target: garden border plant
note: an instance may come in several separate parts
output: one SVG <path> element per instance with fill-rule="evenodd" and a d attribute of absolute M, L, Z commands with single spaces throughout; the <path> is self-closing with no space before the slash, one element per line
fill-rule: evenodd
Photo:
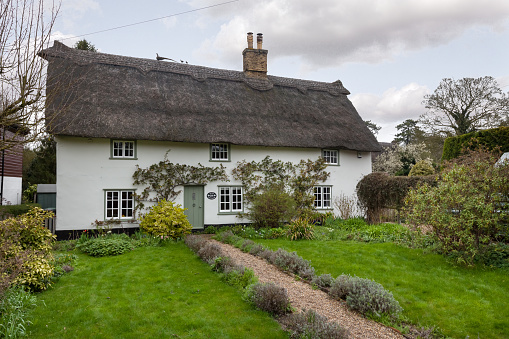
<path fill-rule="evenodd" d="M 341 338 L 349 338 L 349 331 L 337 324 L 328 322 L 326 318 L 319 316 L 315 312 L 303 310 L 303 314 L 293 312 L 286 290 L 273 283 L 259 283 L 252 270 L 241 265 L 236 265 L 230 257 L 223 255 L 221 250 L 216 248 L 213 243 L 197 235 L 188 235 L 185 239 L 186 245 L 201 258 L 210 265 L 212 270 L 221 274 L 221 280 L 228 284 L 236 287 L 243 291 L 243 298 L 256 307 L 274 316 L 283 327 L 290 331 L 291 338 L 301 338 L 306 334 L 318 339 Z M 230 232 L 223 238 L 232 243 L 244 252 L 250 252 L 258 246 L 250 240 L 246 240 Z"/>

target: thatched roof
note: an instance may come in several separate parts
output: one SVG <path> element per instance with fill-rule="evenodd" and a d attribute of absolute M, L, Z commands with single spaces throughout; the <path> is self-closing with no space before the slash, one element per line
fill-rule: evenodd
<path fill-rule="evenodd" d="M 347 97 L 349 93 L 340 82 L 326 83 L 270 76 L 266 80 L 249 78 L 242 72 L 210 68 L 186 64 L 120 56 L 79 50 L 55 42 L 54 46 L 41 52 L 40 56 L 49 61 L 48 72 L 48 93 L 56 95 L 50 102 L 46 113 L 49 130 L 54 134 L 75 136 L 204 143 L 223 142 L 240 145 L 330 148 L 337 148 L 361 151 L 380 151 L 378 143 L 366 126 Z"/>

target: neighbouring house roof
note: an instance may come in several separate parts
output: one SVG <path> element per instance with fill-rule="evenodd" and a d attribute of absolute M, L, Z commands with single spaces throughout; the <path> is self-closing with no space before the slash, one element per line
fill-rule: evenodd
<path fill-rule="evenodd" d="M 270 76 L 263 80 L 246 76 L 244 72 L 210 68 L 186 64 L 129 57 L 79 50 L 55 42 L 54 46 L 43 51 L 39 55 L 49 61 L 47 86 L 50 99 L 46 113 L 48 128 L 52 134 L 73 136 L 204 143 L 221 142 L 242 145 L 326 148 L 336 148 L 363 151 L 380 151 L 380 146 L 347 97 L 349 93 L 339 81 L 328 83 Z"/>

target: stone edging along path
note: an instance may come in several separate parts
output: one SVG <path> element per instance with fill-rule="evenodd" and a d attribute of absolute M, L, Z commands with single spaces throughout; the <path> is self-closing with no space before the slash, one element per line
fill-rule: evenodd
<path fill-rule="evenodd" d="M 219 245 L 225 256 L 231 257 L 236 264 L 242 265 L 253 270 L 259 281 L 263 283 L 272 282 L 286 289 L 292 306 L 300 312 L 304 309 L 307 310 L 313 310 L 317 313 L 327 318 L 330 322 L 335 322 L 344 328 L 348 329 L 353 338 L 405 338 L 400 333 L 393 329 L 371 320 L 365 318 L 359 314 L 348 309 L 346 303 L 337 301 L 332 299 L 324 292 L 319 289 L 315 290 L 307 283 L 299 281 L 262 259 L 241 251 L 233 246 L 210 239 L 213 242 Z"/>

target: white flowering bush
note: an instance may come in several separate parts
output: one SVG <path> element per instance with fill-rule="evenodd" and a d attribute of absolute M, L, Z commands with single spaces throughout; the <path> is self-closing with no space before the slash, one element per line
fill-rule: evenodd
<path fill-rule="evenodd" d="M 421 144 L 395 145 L 384 149 L 384 152 L 377 157 L 373 163 L 373 172 L 385 172 L 392 175 L 407 175 L 415 163 L 428 158 L 428 154 L 425 143 L 419 143 Z"/>

